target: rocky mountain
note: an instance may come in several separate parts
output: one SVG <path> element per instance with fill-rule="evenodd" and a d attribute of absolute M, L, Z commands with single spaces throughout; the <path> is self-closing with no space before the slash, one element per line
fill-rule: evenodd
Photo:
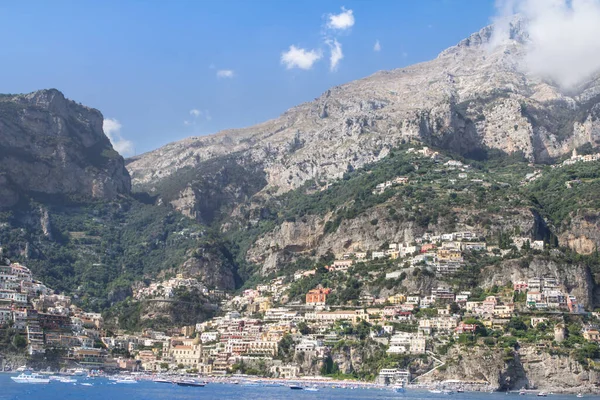
<path fill-rule="evenodd" d="M 529 161 L 545 162 L 565 154 L 585 143 L 597 144 L 600 139 L 600 81 L 597 76 L 579 87 L 565 90 L 550 81 L 525 73 L 522 66 L 528 40 L 525 21 L 517 18 L 510 25 L 510 40 L 497 45 L 492 41 L 494 26 L 488 26 L 440 54 L 435 60 L 399 69 L 379 72 L 369 77 L 332 88 L 314 100 L 288 110 L 280 117 L 252 127 L 221 132 L 210 136 L 189 138 L 128 160 L 128 166 L 134 186 L 160 195 L 159 184 L 183 168 L 196 168 L 199 172 L 203 163 L 229 155 L 259 165 L 264 171 L 268 189 L 274 193 L 282 193 L 299 186 L 311 179 L 329 180 L 339 178 L 347 171 L 381 159 L 387 155 L 390 149 L 407 140 L 417 140 L 456 152 L 471 158 L 485 159 L 491 150 L 509 153 L 522 152 Z M 183 184 L 179 191 L 183 194 L 187 186 Z"/>
<path fill-rule="evenodd" d="M 0 208 L 15 205 L 23 194 L 54 195 L 72 195 L 100 199 L 114 199 L 120 194 L 129 194 L 131 187 L 130 177 L 124 166 L 124 160 L 112 147 L 102 128 L 103 116 L 98 110 L 89 108 L 66 99 L 58 90 L 50 89 L 22 95 L 0 95 Z"/>
<path fill-rule="evenodd" d="M 131 181 L 123 159 L 113 148 L 103 129 L 103 117 L 100 112 L 67 99 L 57 90 L 51 89 L 18 95 L 0 95 L 0 254 L 30 267 L 35 276 L 53 289 L 74 295 L 79 304 L 91 309 L 104 310 L 132 296 L 134 289 L 157 277 L 180 273 L 200 278 L 209 288 L 234 289 L 239 282 L 228 252 L 219 238 L 209 234 L 206 227 L 173 210 L 171 206 L 154 204 L 146 195 L 131 194 Z M 167 320 L 179 310 L 175 298 L 172 308 L 161 309 L 154 313 L 159 320 Z M 207 316 L 201 307 L 188 313 L 188 317 L 194 322 Z"/>

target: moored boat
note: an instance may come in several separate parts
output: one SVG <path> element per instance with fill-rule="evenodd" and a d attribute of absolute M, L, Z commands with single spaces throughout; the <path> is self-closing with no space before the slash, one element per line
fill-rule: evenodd
<path fill-rule="evenodd" d="M 205 383 L 196 381 L 194 380 L 184 380 L 180 381 L 178 381 L 175 383 L 179 386 L 188 387 L 204 387 L 205 385 Z"/>
<path fill-rule="evenodd" d="M 290 385 L 289 388 L 293 390 L 303 390 L 304 388 L 302 386 L 296 385 Z"/>
<path fill-rule="evenodd" d="M 173 384 L 174 382 L 170 380 L 158 378 L 159 379 L 154 379 L 153 382 L 156 383 L 160 383 Z"/>
<path fill-rule="evenodd" d="M 138 383 L 136 380 L 130 377 L 124 377 L 126 378 L 122 378 L 115 380 L 115 383 L 124 384 L 134 384 Z"/>
<path fill-rule="evenodd" d="M 19 376 L 15 377 L 11 377 L 12 380 L 17 383 L 38 384 L 46 384 L 50 382 L 50 379 L 35 373 L 31 373 L 33 374 L 20 374 Z"/>

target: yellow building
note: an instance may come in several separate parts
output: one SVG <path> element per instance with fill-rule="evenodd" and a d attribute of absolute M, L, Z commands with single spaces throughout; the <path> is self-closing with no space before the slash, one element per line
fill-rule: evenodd
<path fill-rule="evenodd" d="M 198 368 L 199 365 L 202 364 L 202 346 L 200 342 L 200 338 L 198 337 L 189 345 L 175 345 L 171 346 L 170 351 L 170 355 L 174 363 L 178 365 L 181 364 L 188 368 Z"/>
<path fill-rule="evenodd" d="M 406 302 L 406 296 L 403 294 L 395 294 L 395 295 L 388 297 L 388 302 L 391 304 L 401 304 L 405 302 Z"/>
<path fill-rule="evenodd" d="M 271 309 L 272 306 L 270 301 L 267 300 L 262 302 L 259 305 L 259 312 L 263 312 L 263 313 L 270 309 Z"/>

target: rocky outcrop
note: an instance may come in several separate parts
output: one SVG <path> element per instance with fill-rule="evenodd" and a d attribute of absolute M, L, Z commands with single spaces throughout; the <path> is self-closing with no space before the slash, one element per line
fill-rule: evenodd
<path fill-rule="evenodd" d="M 487 382 L 492 389 L 499 390 L 519 390 L 523 388 L 559 392 L 595 392 L 595 387 L 600 381 L 600 375 L 597 371 L 586 369 L 569 354 L 553 355 L 546 350 L 527 345 L 521 347 L 516 351 L 511 349 L 497 350 L 478 346 L 466 348 L 462 347 L 453 347 L 445 359 L 446 365 L 430 374 L 419 378 L 419 383 L 438 382 L 450 380 Z"/>
<path fill-rule="evenodd" d="M 233 272 L 229 266 L 224 265 L 223 261 L 214 253 L 203 249 L 195 250 L 198 254 L 190 258 L 181 265 L 178 270 L 188 276 L 196 277 L 200 281 L 209 287 L 224 290 L 235 290 L 236 284 Z"/>
<path fill-rule="evenodd" d="M 578 253 L 583 254 L 591 254 L 597 250 L 600 246 L 600 213 L 595 210 L 580 210 L 572 215 L 568 229 L 558 235 L 559 243 L 572 249 Z"/>
<path fill-rule="evenodd" d="M 488 288 L 494 285 L 502 286 L 509 282 L 526 281 L 530 278 L 539 277 L 549 277 L 556 278 L 564 291 L 576 296 L 577 300 L 587 309 L 594 304 L 594 299 L 593 295 L 594 287 L 594 281 L 590 270 L 587 265 L 574 263 L 563 261 L 559 258 L 552 258 L 541 256 L 536 256 L 530 261 L 522 259 L 514 260 L 506 260 L 496 266 L 490 266 L 483 269 L 481 273 L 482 287 Z"/>
<path fill-rule="evenodd" d="M 65 98 L 58 90 L 50 89 L 23 95 L 0 95 L 0 162 L 2 166 L 0 174 L 0 208 L 15 205 L 21 195 L 74 195 L 102 199 L 112 199 L 123 193 L 129 193 L 131 186 L 129 175 L 124 166 L 124 160 L 112 147 L 102 128 L 103 120 L 102 114 L 97 110 L 83 106 Z"/>
<path fill-rule="evenodd" d="M 352 219 L 344 219 L 335 231 L 326 234 L 324 229 L 327 222 L 333 220 L 336 216 L 331 213 L 322 216 L 310 215 L 284 222 L 273 230 L 259 237 L 248 251 L 246 257 L 249 262 L 263 265 L 262 273 L 268 273 L 277 269 L 279 265 L 299 256 L 306 256 L 312 254 L 319 256 L 331 252 L 337 255 L 350 251 L 377 249 L 386 243 L 410 243 L 427 231 L 433 234 L 442 234 L 449 230 L 443 226 L 445 221 L 441 217 L 437 224 L 431 224 L 426 227 L 420 226 L 415 222 L 408 219 L 396 220 L 390 218 L 389 207 L 394 207 L 402 214 L 402 204 L 388 202 L 372 208 Z M 536 216 L 530 209 L 512 209 L 508 212 L 502 212 L 484 220 L 492 221 L 490 225 L 476 224 L 475 226 L 468 224 L 478 217 L 479 210 L 456 209 L 454 214 L 457 219 L 457 230 L 475 230 L 485 236 L 491 236 L 498 232 L 511 231 L 516 228 L 525 235 L 533 236 L 536 223 Z"/>
<path fill-rule="evenodd" d="M 551 83 L 523 72 L 521 65 L 526 51 L 527 35 L 525 23 L 517 18 L 511 25 L 512 39 L 497 45 L 490 41 L 494 27 L 487 27 L 443 52 L 435 60 L 390 71 L 381 71 L 369 77 L 332 88 L 313 101 L 290 109 L 278 118 L 249 128 L 225 131 L 210 136 L 189 138 L 130 159 L 128 165 L 134 184 L 141 187 L 155 184 L 166 179 L 177 171 L 232 153 L 243 153 L 264 168 L 269 188 L 275 193 L 281 193 L 299 186 L 310 179 L 329 180 L 341 177 L 349 167 L 356 168 L 381 159 L 393 147 L 406 140 L 419 140 L 474 157 L 484 157 L 489 148 L 508 153 L 521 152 L 530 160 L 543 161 L 559 156 L 584 143 L 600 140 L 599 98 L 600 80 L 592 79 L 580 88 L 567 93 Z"/>

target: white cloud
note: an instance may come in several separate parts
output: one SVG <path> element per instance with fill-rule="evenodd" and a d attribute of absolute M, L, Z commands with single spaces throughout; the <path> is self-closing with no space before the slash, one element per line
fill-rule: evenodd
<path fill-rule="evenodd" d="M 339 63 L 343 58 L 343 54 L 341 44 L 337 40 L 333 39 L 326 42 L 330 48 L 331 53 L 330 56 L 330 71 L 336 71 Z"/>
<path fill-rule="evenodd" d="M 207 121 L 211 121 L 212 117 L 209 111 L 210 110 L 201 110 L 194 108 L 189 111 L 189 113 L 192 118 L 187 120 L 184 120 L 183 123 L 186 126 L 196 125 L 199 119 L 201 123 L 203 120 Z"/>
<path fill-rule="evenodd" d="M 113 148 L 123 156 L 128 156 L 134 154 L 134 145 L 132 141 L 124 139 L 121 134 L 121 130 L 122 126 L 120 122 L 116 119 L 106 118 L 103 122 L 103 130 L 106 135 L 112 143 Z"/>
<path fill-rule="evenodd" d="M 320 59 L 321 59 L 322 55 L 320 51 L 312 50 L 308 50 L 291 45 L 288 51 L 282 52 L 281 57 L 281 63 L 285 65 L 287 69 L 298 68 L 306 70 L 311 69 L 314 63 Z"/>
<path fill-rule="evenodd" d="M 582 82 L 600 70 L 600 0 L 503 0 L 496 3 L 499 14 L 495 19 L 497 26 L 495 34 L 492 38 L 492 44 L 498 44 L 509 39 L 509 19 L 511 14 L 520 13 L 526 20 L 526 27 L 529 40 L 526 50 L 525 65 L 526 71 L 543 77 L 552 79 L 564 88 L 570 88 Z"/>
<path fill-rule="evenodd" d="M 328 20 L 327 27 L 331 29 L 338 30 L 345 30 L 350 28 L 354 25 L 355 21 L 352 10 L 347 10 L 342 7 L 342 12 L 339 14 L 328 14 Z"/>
<path fill-rule="evenodd" d="M 234 76 L 235 75 L 233 70 L 218 70 L 216 74 L 218 78 L 233 78 Z"/>
<path fill-rule="evenodd" d="M 373 51 L 378 52 L 382 51 L 381 50 L 381 45 L 379 41 L 380 40 L 376 40 L 375 45 L 374 43 Z"/>

